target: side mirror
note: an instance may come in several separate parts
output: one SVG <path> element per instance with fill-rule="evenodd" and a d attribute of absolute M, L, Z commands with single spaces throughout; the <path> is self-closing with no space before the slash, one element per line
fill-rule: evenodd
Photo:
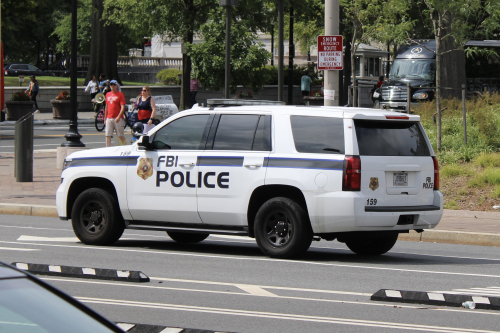
<path fill-rule="evenodd" d="M 142 135 L 144 136 L 141 136 L 142 140 L 140 139 L 141 140 L 137 143 L 138 147 L 142 147 L 146 150 L 150 150 L 151 149 L 151 145 L 150 140 L 149 142 L 150 137 L 146 135 Z"/>

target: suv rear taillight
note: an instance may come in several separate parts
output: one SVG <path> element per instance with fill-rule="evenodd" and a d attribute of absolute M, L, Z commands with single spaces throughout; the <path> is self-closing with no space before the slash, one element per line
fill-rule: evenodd
<path fill-rule="evenodd" d="M 344 161 L 343 176 L 343 184 L 342 191 L 360 191 L 361 175 L 361 162 L 359 156 L 346 156 Z"/>
<path fill-rule="evenodd" d="M 437 158 L 434 156 L 432 156 L 433 163 L 434 167 L 434 190 L 439 190 L 439 170 Z"/>

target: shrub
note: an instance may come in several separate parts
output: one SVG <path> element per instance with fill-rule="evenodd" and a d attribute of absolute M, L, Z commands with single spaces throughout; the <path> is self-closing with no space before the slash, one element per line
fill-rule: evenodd
<path fill-rule="evenodd" d="M 58 100 L 70 100 L 70 94 L 66 91 L 61 91 L 59 95 L 54 99 Z"/>
<path fill-rule="evenodd" d="M 180 80 L 178 77 L 179 74 L 182 74 L 182 71 L 175 69 L 166 69 L 162 70 L 156 74 L 156 78 L 160 80 L 159 81 L 165 85 L 180 85 Z"/>
<path fill-rule="evenodd" d="M 455 177 L 461 175 L 465 173 L 465 169 L 461 166 L 456 164 L 449 164 L 451 165 L 447 165 L 440 169 L 440 175 L 444 178 Z"/>
<path fill-rule="evenodd" d="M 500 185 L 500 169 L 492 168 L 486 168 L 482 173 L 477 175 L 469 182 L 469 186 L 473 187 L 477 187 L 485 184 Z"/>
<path fill-rule="evenodd" d="M 31 99 L 29 95 L 24 91 L 20 91 L 13 93 L 10 99 L 12 101 L 30 101 Z"/>
<path fill-rule="evenodd" d="M 482 153 L 482 154 L 476 157 L 474 161 L 475 163 L 484 168 L 489 167 L 500 167 L 500 154 L 496 153 L 492 154 L 488 154 Z"/>
<path fill-rule="evenodd" d="M 493 191 L 492 196 L 496 198 L 500 197 L 500 185 L 499 185 L 495 186 L 495 187 Z"/>

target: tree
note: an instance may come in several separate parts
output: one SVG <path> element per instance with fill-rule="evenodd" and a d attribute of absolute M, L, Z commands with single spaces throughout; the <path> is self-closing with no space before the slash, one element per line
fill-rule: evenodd
<path fill-rule="evenodd" d="M 88 81 L 95 75 L 105 74 L 107 79 L 116 79 L 120 84 L 121 82 L 118 74 L 117 63 L 118 56 L 117 51 L 117 24 L 110 19 L 107 20 L 103 18 L 104 8 L 104 0 L 92 0 L 91 19 L 91 34 L 90 57 L 90 61 L 86 79 Z"/>
<path fill-rule="evenodd" d="M 203 43 L 188 45 L 187 52 L 193 61 L 193 65 L 196 76 L 204 87 L 218 90 L 223 88 L 225 80 L 225 17 L 223 8 L 215 8 L 210 11 L 210 17 L 208 21 L 200 27 L 200 35 L 203 39 Z M 271 54 L 263 48 L 262 44 L 256 42 L 257 36 L 249 32 L 245 21 L 235 20 L 231 28 L 231 69 L 230 84 L 231 92 L 234 93 L 238 84 L 247 85 L 256 91 L 262 88 L 269 78 L 269 72 L 265 68 L 266 63 L 270 60 Z"/>
<path fill-rule="evenodd" d="M 406 32 L 410 30 L 413 25 L 413 23 L 407 19 L 406 12 L 408 8 L 408 3 L 404 0 L 341 0 L 340 2 L 346 17 L 346 21 L 350 23 L 349 30 L 350 28 L 351 42 L 350 40 L 351 76 L 352 82 L 355 82 L 355 54 L 360 43 L 367 42 L 371 40 L 377 40 L 385 42 L 389 40 L 403 40 L 406 36 Z M 356 106 L 357 98 L 357 90 L 353 89 L 353 105 Z"/>
<path fill-rule="evenodd" d="M 49 54 L 54 52 L 57 39 L 51 35 L 56 25 L 57 19 L 52 14 L 58 10 L 68 12 L 70 8 L 66 0 L 53 0 L 39 1 L 29 0 L 23 1 L 5 0 L 1 2 L 2 10 L 2 41 L 4 44 L 4 55 L 7 61 L 14 62 L 22 62 L 33 63 L 44 68 L 48 63 L 48 58 Z"/>
<path fill-rule="evenodd" d="M 437 150 L 441 151 L 441 105 L 443 81 L 443 57 L 452 52 L 461 51 L 460 57 L 463 59 L 463 52 L 466 42 L 479 36 L 486 38 L 496 31 L 500 28 L 500 0 L 456 0 L 452 1 L 444 0 L 422 0 L 427 7 L 424 12 L 428 17 L 432 23 L 432 28 L 436 43 L 436 87 L 437 129 Z M 465 83 L 465 76 L 462 82 L 458 81 L 458 84 Z"/>

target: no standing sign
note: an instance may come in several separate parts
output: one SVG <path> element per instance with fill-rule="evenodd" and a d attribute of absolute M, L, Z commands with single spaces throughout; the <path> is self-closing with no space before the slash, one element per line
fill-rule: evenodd
<path fill-rule="evenodd" d="M 343 37 L 340 35 L 333 35 L 331 36 L 318 36 L 317 40 L 318 50 L 318 70 L 343 70 Z"/>

